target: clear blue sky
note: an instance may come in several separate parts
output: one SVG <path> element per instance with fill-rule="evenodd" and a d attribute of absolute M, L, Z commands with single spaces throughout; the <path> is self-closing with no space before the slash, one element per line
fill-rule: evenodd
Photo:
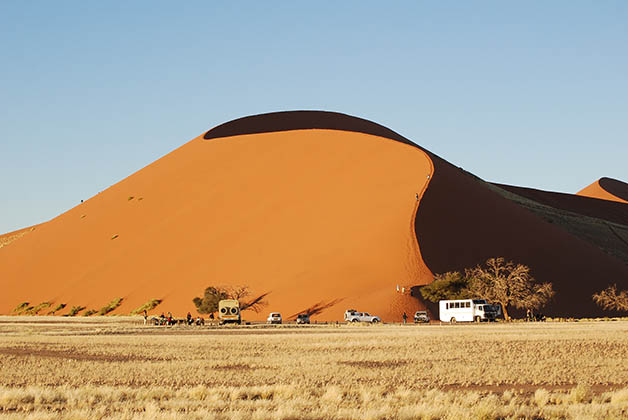
<path fill-rule="evenodd" d="M 46 221 L 122 179 L 213 126 L 241 116 L 279 110 L 314 109 L 337 111 L 373 120 L 396 131 L 455 164 L 487 180 L 563 192 L 575 192 L 604 175 L 628 181 L 628 1 L 477 2 L 261 1 L 250 2 L 96 1 L 5 1 L 0 2 L 0 205 L 0 233 Z"/>

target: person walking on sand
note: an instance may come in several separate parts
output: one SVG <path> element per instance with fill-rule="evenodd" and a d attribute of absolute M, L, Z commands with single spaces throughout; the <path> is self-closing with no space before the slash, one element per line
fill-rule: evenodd
<path fill-rule="evenodd" d="M 407 322 L 407 315 L 405 311 L 403 313 L 403 323 L 406 324 Z"/>
<path fill-rule="evenodd" d="M 147 311 L 145 310 L 143 311 L 144 319 L 144 325 L 148 324 L 147 323 Z"/>

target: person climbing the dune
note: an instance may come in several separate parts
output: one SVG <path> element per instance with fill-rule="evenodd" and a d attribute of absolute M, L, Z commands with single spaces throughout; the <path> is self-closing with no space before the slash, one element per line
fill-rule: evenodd
<path fill-rule="evenodd" d="M 402 316 L 403 318 L 403 323 L 406 324 L 407 322 L 407 315 L 405 311 L 404 311 Z"/>

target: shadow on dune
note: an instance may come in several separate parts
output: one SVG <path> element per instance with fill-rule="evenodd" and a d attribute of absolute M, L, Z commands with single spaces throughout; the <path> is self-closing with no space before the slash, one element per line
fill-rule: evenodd
<path fill-rule="evenodd" d="M 623 200 L 628 201 L 628 184 L 618 180 L 604 177 L 599 180 L 599 183 L 602 188 L 609 193 Z"/>
<path fill-rule="evenodd" d="M 295 320 L 299 314 L 306 314 L 311 317 L 316 315 L 320 315 L 322 313 L 326 310 L 334 306 L 344 300 L 344 298 L 340 298 L 327 302 L 321 301 L 311 306 L 288 317 L 288 320 Z"/>

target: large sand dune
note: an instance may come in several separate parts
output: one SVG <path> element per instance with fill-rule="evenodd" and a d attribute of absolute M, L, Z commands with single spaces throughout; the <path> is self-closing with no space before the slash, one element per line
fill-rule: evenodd
<path fill-rule="evenodd" d="M 353 307 L 382 315 L 385 320 L 399 320 L 403 310 L 409 313 L 424 306 L 417 298 L 396 291 L 431 282 L 433 273 L 458 270 L 481 263 L 489 257 L 502 256 L 529 265 L 539 280 L 552 282 L 558 293 L 545 312 L 552 315 L 591 316 L 603 313 L 592 303 L 591 294 L 613 283 L 628 289 L 628 266 L 587 239 L 573 234 L 502 194 L 497 187 L 487 184 L 390 130 L 365 120 L 335 113 L 302 111 L 260 115 L 235 120 L 217 127 L 0 250 L 0 270 L 5 294 L 0 295 L 0 313 L 8 313 L 20 302 L 54 301 L 96 309 L 121 296 L 125 299 L 116 312 L 127 313 L 154 297 L 164 301 L 154 312 L 169 311 L 180 315 L 195 310 L 191 300 L 210 285 L 248 285 L 255 294 L 268 293 L 268 306 L 261 314 L 248 314 L 247 319 L 263 319 L 268 311 L 281 311 L 286 317 L 319 303 L 337 302 L 317 318 L 321 320 L 339 320 L 345 308 Z M 615 219 L 626 220 L 626 209 L 605 210 Z"/>
<path fill-rule="evenodd" d="M 249 285 L 254 293 L 268 293 L 268 309 L 289 316 L 320 302 L 343 301 L 323 313 L 319 319 L 339 319 L 348 306 L 382 314 L 386 319 L 421 307 L 415 299 L 397 293 L 396 286 L 408 286 L 418 281 L 429 282 L 432 275 L 421 261 L 412 223 L 418 204 L 416 194 L 422 195 L 432 173 L 431 161 L 423 151 L 399 142 L 368 134 L 336 130 L 316 129 L 242 135 L 209 140 L 196 139 L 6 247 L 0 253 L 4 293 L 0 296 L 0 312 L 7 313 L 24 300 L 35 304 L 50 300 L 97 309 L 118 297 L 125 298 L 118 312 L 129 312 L 152 298 L 165 299 L 158 309 L 181 314 L 194 309 L 192 299 L 210 285 Z M 266 313 L 247 317 L 264 318 Z"/>

